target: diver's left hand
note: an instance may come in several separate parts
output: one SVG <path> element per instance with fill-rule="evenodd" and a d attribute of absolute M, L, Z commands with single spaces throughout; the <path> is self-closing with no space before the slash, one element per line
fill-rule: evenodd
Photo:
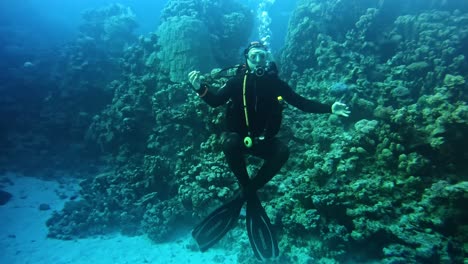
<path fill-rule="evenodd" d="M 350 113 L 349 108 L 346 104 L 340 102 L 336 102 L 332 105 L 331 110 L 332 108 L 332 113 L 341 116 L 348 117 Z"/>

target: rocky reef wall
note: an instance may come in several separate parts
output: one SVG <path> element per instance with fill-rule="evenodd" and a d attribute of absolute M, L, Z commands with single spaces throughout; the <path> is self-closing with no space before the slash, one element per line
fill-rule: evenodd
<path fill-rule="evenodd" d="M 281 251 L 280 263 L 342 263 L 348 261 L 390 263 L 463 263 L 466 252 L 468 218 L 464 205 L 467 201 L 467 141 L 464 136 L 468 131 L 467 64 L 468 10 L 456 1 L 305 1 L 300 1 L 291 19 L 286 45 L 280 57 L 280 75 L 300 94 L 326 103 L 341 100 L 350 106 L 352 113 L 348 120 L 332 115 L 309 115 L 287 106 L 280 136 L 291 147 L 291 157 L 283 169 L 259 192 L 268 214 L 278 231 Z M 179 229 L 192 226 L 216 206 L 228 200 L 238 188 L 235 178 L 226 166 L 220 144 L 224 127 L 224 108 L 211 109 L 195 95 L 184 81 L 188 71 L 239 63 L 239 48 L 246 45 L 253 18 L 246 9 L 233 1 L 168 1 L 158 32 L 138 37 L 131 34 L 134 24 L 127 8 L 113 6 L 90 12 L 77 42 L 63 50 L 62 60 L 54 61 L 59 77 L 51 81 L 56 87 L 35 109 L 43 109 L 47 121 L 35 123 L 37 131 L 11 142 L 43 142 L 38 145 L 23 145 L 32 152 L 44 150 L 59 135 L 69 135 L 66 142 L 79 142 L 80 153 L 90 153 L 107 165 L 82 180 L 80 198 L 69 202 L 48 221 L 49 237 L 71 239 L 119 231 L 130 235 L 145 234 L 157 242 L 166 241 Z M 239 251 L 239 263 L 254 262 L 249 246 L 243 225 L 231 232 L 219 245 Z M 215 89 L 221 87 L 226 79 L 204 75 Z M 249 172 L 254 173 L 262 162 L 249 157 Z M 11 109 L 16 109 L 6 99 L 0 98 Z M 104 26 L 116 21 L 115 30 Z"/>
<path fill-rule="evenodd" d="M 349 119 L 325 118 L 313 118 L 294 112 L 286 115 L 288 138 L 292 138 L 293 153 L 298 153 L 297 160 L 288 163 L 288 174 L 298 175 L 284 186 L 292 186 L 274 207 L 279 208 L 286 204 L 287 211 L 281 210 L 277 221 L 290 232 L 288 243 L 296 243 L 312 249 L 308 256 L 320 262 L 340 262 L 352 259 L 359 262 L 375 259 L 382 263 L 463 262 L 466 222 L 467 216 L 461 205 L 466 202 L 467 170 L 465 164 L 468 142 L 463 138 L 468 128 L 467 84 L 468 66 L 466 43 L 468 15 L 465 6 L 455 1 L 325 1 L 300 1 L 290 21 L 287 43 L 282 55 L 281 73 L 299 93 L 328 102 L 342 100 L 351 106 L 353 113 Z M 298 254 L 307 254 L 298 249 L 290 248 Z M 294 201 L 286 201 L 292 195 Z"/>
<path fill-rule="evenodd" d="M 171 82 L 184 82 L 189 71 L 196 70 L 207 71 L 217 67 L 223 67 L 237 63 L 240 48 L 244 47 L 251 34 L 254 21 L 254 16 L 251 11 L 236 1 L 231 0 L 225 1 L 218 0 L 214 1 L 194 1 L 190 0 L 180 1 L 170 0 L 163 11 L 161 24 L 158 29 L 159 44 L 162 48 L 159 55 L 163 64 L 163 68 L 169 72 Z M 193 53 L 199 55 L 194 57 Z"/>

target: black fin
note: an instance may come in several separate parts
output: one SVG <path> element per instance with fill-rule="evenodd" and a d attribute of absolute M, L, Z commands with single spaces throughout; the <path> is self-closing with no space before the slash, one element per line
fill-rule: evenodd
<path fill-rule="evenodd" d="M 199 247 L 202 252 L 208 249 L 216 243 L 230 230 L 237 224 L 241 209 L 245 201 L 245 199 L 238 194 L 230 201 L 218 208 L 209 215 L 193 229 L 192 234 L 193 238 L 197 241 Z"/>
<path fill-rule="evenodd" d="M 257 259 L 261 261 L 268 259 L 277 257 L 279 254 L 278 242 L 274 233 L 270 220 L 267 215 L 257 195 L 251 195 L 247 201 L 246 225 L 249 238 L 252 248 Z"/>

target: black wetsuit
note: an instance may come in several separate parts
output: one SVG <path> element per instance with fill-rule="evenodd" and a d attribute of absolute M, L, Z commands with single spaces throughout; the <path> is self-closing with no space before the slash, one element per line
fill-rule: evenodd
<path fill-rule="evenodd" d="M 213 107 L 221 106 L 229 101 L 227 112 L 227 124 L 229 132 L 223 143 L 223 150 L 226 156 L 229 166 L 236 176 L 244 190 L 250 190 L 255 191 L 264 186 L 281 168 L 289 157 L 289 150 L 286 144 L 274 137 L 280 129 L 282 118 L 282 107 L 278 99 L 279 95 L 288 103 L 303 111 L 311 113 L 331 113 L 331 106 L 307 99 L 295 93 L 287 83 L 279 79 L 276 74 L 262 76 L 248 75 L 246 83 L 246 101 L 249 124 L 247 128 L 243 100 L 243 89 L 244 75 L 242 74 L 231 79 L 221 88 L 216 92 L 211 92 L 206 84 L 202 85 L 199 92 L 206 103 Z M 256 176 L 250 181 L 246 168 L 244 154 L 251 154 L 266 160 Z M 250 136 L 255 139 L 252 148 L 247 148 L 242 140 L 247 136 L 250 131 Z"/>

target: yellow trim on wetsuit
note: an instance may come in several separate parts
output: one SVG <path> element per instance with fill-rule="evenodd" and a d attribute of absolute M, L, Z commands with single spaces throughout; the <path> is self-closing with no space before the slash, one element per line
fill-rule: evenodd
<path fill-rule="evenodd" d="M 249 122 L 247 109 L 246 92 L 246 88 L 247 74 L 245 74 L 243 84 L 243 99 L 244 111 L 246 123 L 247 129 L 249 129 Z M 247 132 L 250 134 L 250 131 Z"/>

